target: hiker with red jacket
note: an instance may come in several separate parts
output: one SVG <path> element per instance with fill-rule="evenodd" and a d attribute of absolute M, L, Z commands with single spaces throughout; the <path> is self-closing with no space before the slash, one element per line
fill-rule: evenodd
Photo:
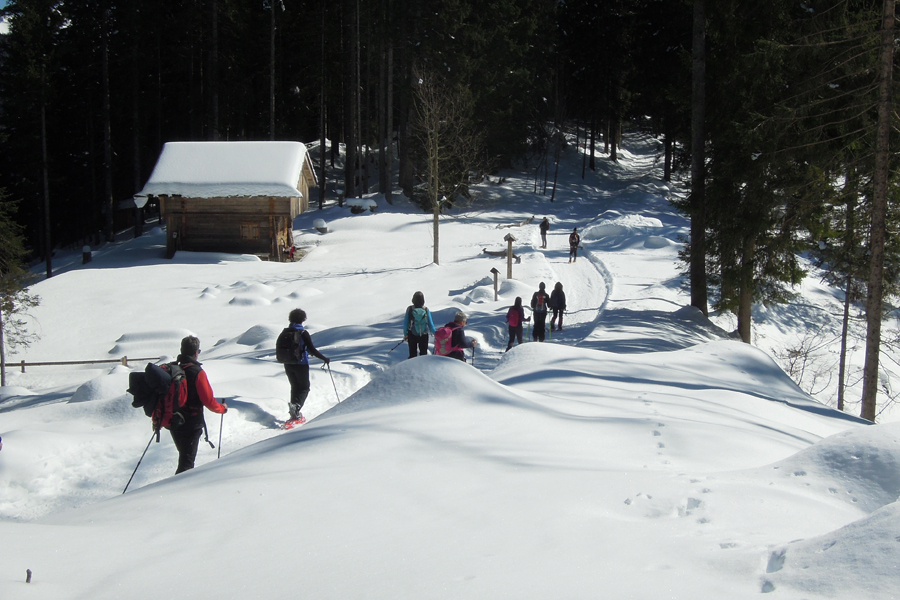
<path fill-rule="evenodd" d="M 407 308 L 403 326 L 404 340 L 408 341 L 409 349 L 409 358 L 413 358 L 419 355 L 423 356 L 427 355 L 429 333 L 434 334 L 436 330 L 429 310 L 425 305 L 424 294 L 420 291 L 416 291 L 412 298 L 412 305 Z"/>
<path fill-rule="evenodd" d="M 200 437 L 207 430 L 203 410 L 204 406 L 216 414 L 224 414 L 227 410 L 227 405 L 216 400 L 206 374 L 198 360 L 200 352 L 200 340 L 194 336 L 186 336 L 181 342 L 180 354 L 176 360 L 184 371 L 187 384 L 187 397 L 182 414 L 184 418 L 183 424 L 170 426 L 170 431 L 179 455 L 176 474 L 194 468 Z"/>
<path fill-rule="evenodd" d="M 506 351 L 509 351 L 513 345 L 515 339 L 520 346 L 523 342 L 523 326 L 524 322 L 530 320 L 530 317 L 525 317 L 524 309 L 521 297 L 516 297 L 514 305 L 508 311 L 506 317 L 509 328 L 509 342 Z"/>
<path fill-rule="evenodd" d="M 464 329 L 467 322 L 467 315 L 460 311 L 456 313 L 453 321 L 438 329 L 435 335 L 435 354 L 446 356 L 466 362 L 464 350 L 470 348 L 474 349 L 477 345 L 477 341 L 471 338 L 466 337 Z"/>
<path fill-rule="evenodd" d="M 534 319 L 533 340 L 543 342 L 545 335 L 545 326 L 550 298 L 545 291 L 545 282 L 540 282 L 538 291 L 534 293 L 530 305 L 533 312 Z"/>

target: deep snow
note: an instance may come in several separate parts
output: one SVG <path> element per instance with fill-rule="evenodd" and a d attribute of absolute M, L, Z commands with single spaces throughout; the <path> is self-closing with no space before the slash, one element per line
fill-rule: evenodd
<path fill-rule="evenodd" d="M 812 399 L 787 376 L 765 350 L 737 342 L 687 304 L 676 255 L 687 224 L 666 202 L 678 189 L 660 182 L 655 139 L 634 133 L 616 165 L 604 161 L 582 181 L 580 155 L 567 148 L 555 202 L 535 194 L 528 174 L 504 172 L 505 184 L 480 184 L 478 201 L 441 220 L 441 266 L 431 264 L 430 218 L 402 200 L 358 216 L 334 205 L 297 217 L 294 237 L 308 252 L 300 263 L 267 263 L 246 256 L 184 253 L 166 261 L 162 231 L 105 247 L 83 268 L 74 258 L 55 276 L 34 286 L 43 303 L 33 313 L 41 340 L 16 360 L 41 361 L 172 356 L 188 331 L 201 337 L 204 366 L 216 393 L 232 407 L 222 420 L 208 413 L 211 440 L 222 438 L 222 458 L 202 443 L 196 470 L 172 477 L 176 455 L 169 438 L 152 444 L 126 495 L 120 493 L 150 437 L 149 421 L 129 404 L 126 367 L 29 367 L 0 392 L 0 597 L 5 598 L 620 598 L 746 598 L 766 592 L 782 598 L 900 598 L 900 423 L 870 425 Z M 315 345 L 332 360 L 333 381 L 314 358 L 307 425 L 287 433 L 276 428 L 286 415 L 287 382 L 274 357 L 274 338 L 297 306 L 306 309 Z M 461 309 L 469 313 L 468 333 L 480 341 L 473 366 L 433 355 L 408 361 L 400 341 L 402 315 L 415 290 L 422 290 L 439 326 Z M 528 302 L 539 281 L 564 284 L 569 306 L 564 330 L 543 344 L 531 342 L 506 353 L 505 311 L 517 295 Z M 505 261 L 482 252 L 502 249 L 509 232 L 522 259 L 494 302 L 490 268 L 506 273 Z M 565 239 L 577 225 L 586 251 L 570 265 Z M 762 317 L 757 329 L 768 340 L 797 334 Z M 550 248 L 541 251 L 537 223 L 544 214 L 551 217 Z M 539 217 L 525 228 L 500 228 L 534 215 Z M 328 222 L 326 235 L 312 228 L 315 218 Z"/>

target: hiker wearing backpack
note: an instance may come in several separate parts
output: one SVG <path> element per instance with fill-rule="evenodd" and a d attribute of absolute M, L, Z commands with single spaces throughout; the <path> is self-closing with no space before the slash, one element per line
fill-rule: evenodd
<path fill-rule="evenodd" d="M 309 365 L 309 353 L 323 361 L 326 365 L 330 364 L 330 359 L 320 353 L 315 347 L 311 339 L 309 332 L 304 329 L 303 324 L 307 317 L 306 312 L 299 308 L 292 310 L 289 314 L 289 326 L 283 330 L 276 341 L 276 360 L 283 365 L 291 387 L 289 405 L 290 421 L 306 422 L 301 413 L 302 407 L 306 400 L 310 390 Z"/>
<path fill-rule="evenodd" d="M 187 382 L 187 399 L 180 413 L 185 420 L 181 425 L 168 425 L 179 456 L 176 474 L 194 468 L 201 433 L 207 430 L 203 411 L 204 407 L 217 414 L 224 414 L 227 410 L 227 405 L 216 400 L 206 374 L 198 360 L 200 352 L 200 340 L 194 336 L 186 336 L 181 342 L 180 353 L 176 361 L 184 371 L 184 375 Z"/>
<path fill-rule="evenodd" d="M 547 233 L 550 227 L 550 225 L 547 217 L 544 217 L 539 226 L 540 231 L 541 235 L 542 244 L 542 248 L 545 249 L 547 248 Z"/>
<path fill-rule="evenodd" d="M 545 291 L 545 282 L 540 282 L 538 291 L 534 293 L 531 302 L 531 308 L 533 312 L 534 320 L 534 327 L 532 335 L 534 340 L 543 342 L 545 335 L 545 326 L 550 298 Z"/>
<path fill-rule="evenodd" d="M 471 338 L 467 338 L 465 334 L 464 328 L 467 323 L 467 315 L 460 311 L 456 313 L 453 321 L 438 329 L 435 334 L 435 354 L 457 359 L 466 362 L 464 350 L 468 348 L 475 348 L 477 345 L 477 341 Z"/>
<path fill-rule="evenodd" d="M 561 282 L 557 282 L 550 296 L 549 306 L 552 311 L 552 316 L 550 321 L 551 327 L 551 332 L 554 330 L 563 330 L 563 315 L 566 309 L 566 297 Z"/>
<path fill-rule="evenodd" d="M 577 251 L 579 247 L 580 243 L 580 236 L 577 232 L 577 228 L 573 228 L 573 232 L 569 235 L 569 244 L 570 248 L 569 261 L 571 263 L 577 261 Z"/>
<path fill-rule="evenodd" d="M 506 317 L 509 328 L 509 342 L 506 351 L 509 351 L 513 345 L 515 339 L 520 346 L 523 342 L 523 328 L 524 322 L 530 320 L 530 317 L 525 317 L 524 309 L 521 297 L 516 297 L 514 305 L 508 311 Z"/>
<path fill-rule="evenodd" d="M 409 349 L 409 358 L 413 358 L 419 355 L 423 356 L 427 355 L 429 335 L 436 332 L 430 311 L 425 306 L 424 294 L 420 291 L 413 293 L 411 306 L 407 309 L 403 325 L 404 340 L 408 341 Z"/>

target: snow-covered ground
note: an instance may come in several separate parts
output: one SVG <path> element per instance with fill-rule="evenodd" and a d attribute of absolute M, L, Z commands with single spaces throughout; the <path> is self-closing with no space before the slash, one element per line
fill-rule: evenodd
<path fill-rule="evenodd" d="M 619 164 L 604 162 L 584 180 L 575 148 L 567 149 L 555 201 L 536 194 L 529 175 L 507 171 L 504 182 L 479 185 L 477 202 L 441 220 L 441 266 L 431 264 L 431 218 L 403 200 L 357 215 L 333 205 L 297 217 L 294 237 L 308 252 L 301 262 L 278 264 L 237 255 L 181 253 L 166 261 L 162 231 L 107 246 L 86 266 L 59 256 L 57 275 L 34 286 L 43 303 L 33 312 L 40 341 L 12 361 L 54 361 L 130 357 L 129 366 L 41 366 L 9 371 L 10 385 L 0 393 L 0 599 L 135 598 L 691 598 L 891 598 L 900 598 L 900 423 L 870 425 L 810 398 L 787 376 L 765 350 L 737 342 L 689 307 L 676 255 L 688 224 L 667 202 L 676 189 L 660 182 L 656 140 L 636 133 L 628 138 Z M 203 364 L 215 391 L 231 408 L 224 418 L 207 414 L 213 449 L 201 442 L 197 469 L 174 477 L 176 453 L 170 439 L 151 444 L 126 495 L 120 494 L 150 438 L 149 421 L 124 392 L 130 369 L 144 366 L 137 358 L 173 356 L 187 333 L 201 337 Z M 294 307 L 306 309 L 314 342 L 331 361 L 333 379 L 314 359 L 306 426 L 282 433 L 276 423 L 287 416 L 287 380 L 274 358 L 274 339 Z M 431 356 L 406 361 L 401 318 L 414 291 L 422 290 L 439 326 L 461 309 L 469 315 L 468 333 L 480 342 L 472 364 Z M 569 301 L 564 330 L 545 343 L 527 343 L 507 353 L 504 314 L 517 295 L 527 303 L 540 282 L 563 284 Z M 758 339 L 788 347 L 798 335 L 785 308 L 755 313 Z M 798 319 L 809 304 L 825 315 L 840 296 L 818 286 L 792 313 Z M 513 280 L 505 280 L 506 262 L 482 251 L 502 249 L 507 232 L 516 236 Z M 584 252 L 570 265 L 566 240 L 573 226 L 582 233 Z M 545 214 L 551 221 L 549 248 L 542 251 L 537 224 Z M 494 301 L 492 267 L 501 272 L 499 300 Z M 313 229 L 315 218 L 327 221 L 328 234 Z M 533 224 L 507 228 L 533 215 Z"/>

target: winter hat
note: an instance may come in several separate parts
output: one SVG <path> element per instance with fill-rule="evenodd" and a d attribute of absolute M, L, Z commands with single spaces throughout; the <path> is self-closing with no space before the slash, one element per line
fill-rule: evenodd
<path fill-rule="evenodd" d="M 545 290 L 546 287 L 544 282 L 542 282 L 539 284 L 539 288 L 541 291 Z"/>

